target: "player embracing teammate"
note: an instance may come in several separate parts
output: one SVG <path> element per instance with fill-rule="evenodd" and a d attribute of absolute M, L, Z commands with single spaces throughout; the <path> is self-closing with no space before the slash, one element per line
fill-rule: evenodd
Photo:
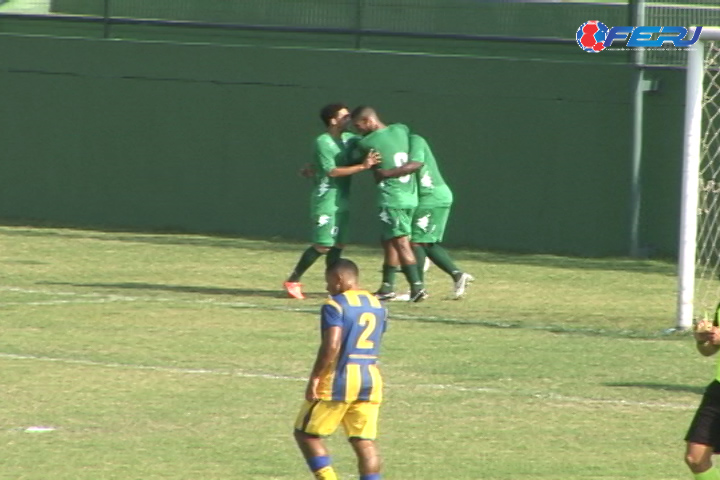
<path fill-rule="evenodd" d="M 462 298 L 468 285 L 474 278 L 457 267 L 446 250 L 441 246 L 453 199 L 452 192 L 442 177 L 435 158 L 425 139 L 411 133 L 408 127 L 402 124 L 384 124 L 373 107 L 361 106 L 354 109 L 349 117 L 355 129 L 361 136 L 342 143 L 342 148 L 334 149 L 333 162 L 347 166 L 335 169 L 351 175 L 371 167 L 377 183 L 378 217 L 380 221 L 384 257 L 381 286 L 375 295 L 382 300 L 392 300 L 398 297 L 395 291 L 395 273 L 400 269 L 410 285 L 409 300 L 415 302 L 423 301 L 428 295 L 425 289 L 422 267 L 427 257 L 453 279 L 453 298 Z M 327 267 L 339 256 L 340 248 L 330 247 L 328 238 L 325 245 L 318 245 L 317 236 L 315 244 L 306 251 L 285 285 L 286 290 L 291 297 L 304 298 L 300 292 L 299 277 L 326 249 L 338 255 L 334 258 L 328 257 Z M 347 109 L 338 114 L 335 136 L 348 127 Z M 332 162 L 316 162 L 315 169 L 320 168 L 325 175 L 334 170 Z M 348 187 L 339 207 L 347 211 Z M 343 225 L 347 223 L 347 213 L 341 216 Z M 304 257 L 312 257 L 310 262 L 304 262 Z"/>

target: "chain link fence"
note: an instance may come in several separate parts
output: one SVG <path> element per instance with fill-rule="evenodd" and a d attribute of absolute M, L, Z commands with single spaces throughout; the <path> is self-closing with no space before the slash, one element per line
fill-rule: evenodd
<path fill-rule="evenodd" d="M 653 26 L 720 26 L 720 2 L 716 0 L 694 0 L 690 2 L 680 3 L 676 0 L 661 0 L 646 4 L 644 25 Z M 687 62 L 687 56 L 686 51 L 673 49 L 646 49 L 645 63 L 651 65 L 669 65 L 684 66 Z"/>
<path fill-rule="evenodd" d="M 626 0 L 611 3 L 595 2 L 480 0 L 269 0 L 255 1 L 233 0 L 0 0 L 0 14 L 27 14 L 94 19 L 107 25 L 132 22 L 171 25 L 188 25 L 248 30 L 329 32 L 356 35 L 420 36 L 428 38 L 489 39 L 513 41 L 574 43 L 576 29 L 587 20 L 599 20 L 610 27 L 631 24 L 630 5 Z M 720 3 L 716 0 L 694 0 L 690 2 L 679 0 L 660 0 L 645 3 L 645 25 L 658 26 L 720 25 Z M 650 65 L 685 65 L 685 51 L 648 49 L 644 61 Z"/>

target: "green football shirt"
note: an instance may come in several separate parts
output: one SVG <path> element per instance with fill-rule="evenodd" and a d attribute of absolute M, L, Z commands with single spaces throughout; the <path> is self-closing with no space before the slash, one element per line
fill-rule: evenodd
<path fill-rule="evenodd" d="M 381 156 L 379 168 L 390 169 L 405 165 L 409 160 L 409 128 L 402 124 L 393 124 L 370 133 L 363 137 L 358 142 L 357 156 L 363 156 L 371 150 L 377 151 Z M 415 175 L 406 175 L 401 177 L 385 179 L 378 184 L 378 203 L 381 208 L 406 209 L 416 208 L 418 203 L 417 190 L 417 181 Z"/>
<path fill-rule="evenodd" d="M 446 207 L 451 205 L 453 201 L 453 197 L 452 192 L 442 176 L 433 153 L 425 139 L 418 135 L 410 135 L 410 160 L 423 163 L 423 165 L 417 172 L 419 206 L 426 207 Z"/>
<path fill-rule="evenodd" d="M 358 137 L 352 133 L 343 132 L 340 139 L 333 138 L 328 132 L 317 137 L 315 141 L 315 152 L 313 166 L 315 172 L 314 183 L 311 200 L 311 208 L 313 215 L 326 214 L 349 210 L 349 200 L 351 180 L 350 176 L 330 178 L 327 174 L 337 167 L 346 166 L 350 164 L 348 153 L 350 148 L 355 142 Z"/>

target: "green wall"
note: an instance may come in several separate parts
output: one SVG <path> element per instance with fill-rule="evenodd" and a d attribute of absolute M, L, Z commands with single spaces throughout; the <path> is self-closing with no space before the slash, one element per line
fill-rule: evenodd
<path fill-rule="evenodd" d="M 553 3 L 485 1 L 469 0 L 368 0 L 273 0 L 251 1 L 202 0 L 107 0 L 107 14 L 115 17 L 188 21 L 261 25 L 380 30 L 388 31 L 522 36 L 527 37 L 553 37 L 570 38 L 566 33 L 574 34 L 580 24 L 590 19 L 601 18 L 608 26 L 625 24 L 629 17 L 628 4 L 620 2 L 610 5 L 584 2 L 572 3 Z M 51 9 L 53 13 L 104 16 L 106 2 L 97 0 L 51 0 Z"/>
<path fill-rule="evenodd" d="M 630 184 L 631 68 L 621 64 L 594 63 L 574 45 L 579 62 L 544 62 L 528 59 L 416 55 L 330 50 L 180 44 L 0 35 L 0 71 L 2 160 L 0 164 L 0 219 L 114 228 L 165 229 L 305 239 L 309 233 L 307 202 L 309 186 L 295 174 L 299 165 L 310 159 L 312 138 L 323 130 L 316 113 L 321 105 L 334 100 L 375 105 L 388 122 L 402 121 L 429 139 L 457 196 L 446 243 L 489 249 L 601 256 L 626 254 L 629 248 Z M 648 96 L 641 243 L 661 255 L 672 255 L 676 241 L 681 141 L 682 74 L 675 71 L 657 71 L 652 74 L 661 80 L 661 91 Z M 357 177 L 354 187 L 354 241 L 374 244 L 378 235 L 370 178 Z"/>

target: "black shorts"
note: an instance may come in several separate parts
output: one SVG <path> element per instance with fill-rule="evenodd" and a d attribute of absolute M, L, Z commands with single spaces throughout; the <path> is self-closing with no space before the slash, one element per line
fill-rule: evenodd
<path fill-rule="evenodd" d="M 685 438 L 686 441 L 699 444 L 712 446 L 715 453 L 720 453 L 720 383 L 715 380 L 709 384 L 703 396 L 701 403 L 696 412 Z"/>

